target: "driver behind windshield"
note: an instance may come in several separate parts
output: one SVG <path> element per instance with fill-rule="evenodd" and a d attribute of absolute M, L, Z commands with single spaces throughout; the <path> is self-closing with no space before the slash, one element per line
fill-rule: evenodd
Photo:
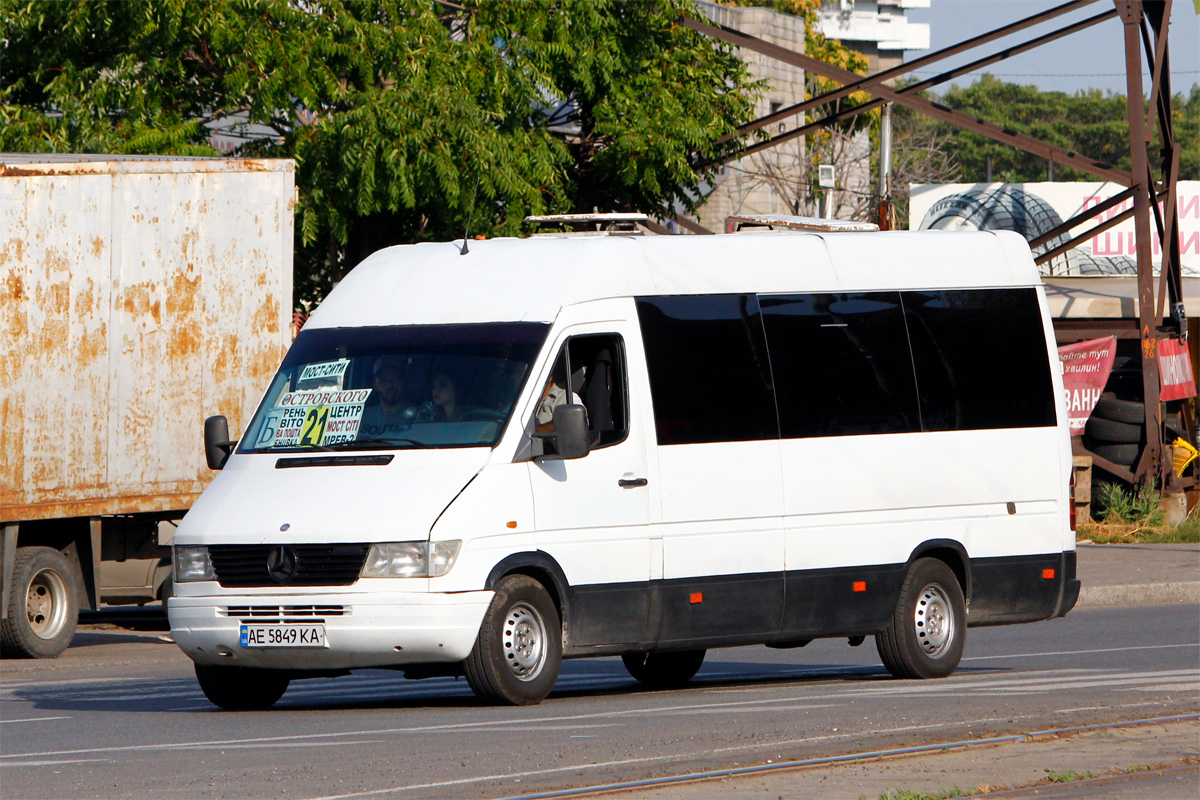
<path fill-rule="evenodd" d="M 378 403 L 368 405 L 364 410 L 359 429 L 358 438 L 384 439 L 396 436 L 410 427 L 416 416 L 416 409 L 406 404 L 404 397 L 404 358 L 384 355 L 375 362 L 373 373 L 373 399 L 378 399 Z"/>

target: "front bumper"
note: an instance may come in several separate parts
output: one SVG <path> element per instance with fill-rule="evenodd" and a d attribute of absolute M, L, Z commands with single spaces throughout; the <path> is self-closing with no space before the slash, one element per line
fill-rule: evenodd
<path fill-rule="evenodd" d="M 347 669 L 461 661 L 469 654 L 494 593 L 489 591 L 458 593 L 354 593 L 287 595 L 232 595 L 170 598 L 168 612 L 174 641 L 198 664 L 305 670 Z M 285 621 L 291 623 L 320 623 L 325 625 L 325 646 L 317 648 L 287 647 L 242 647 L 239 640 L 242 623 L 268 624 Z"/>

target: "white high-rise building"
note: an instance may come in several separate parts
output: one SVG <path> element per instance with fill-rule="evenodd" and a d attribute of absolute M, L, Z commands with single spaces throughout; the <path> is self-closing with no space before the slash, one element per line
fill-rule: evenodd
<path fill-rule="evenodd" d="M 903 63 L 905 50 L 924 50 L 930 48 L 930 30 L 928 24 L 909 22 L 906 18 L 907 9 L 930 7 L 930 0 L 825 0 L 818 12 L 821 33 L 827 38 L 840 40 L 846 47 L 866 55 L 869 59 L 871 73 L 892 68 Z"/>

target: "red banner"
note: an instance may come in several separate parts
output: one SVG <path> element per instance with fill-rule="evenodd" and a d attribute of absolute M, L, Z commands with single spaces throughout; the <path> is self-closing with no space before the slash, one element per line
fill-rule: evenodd
<path fill-rule="evenodd" d="M 1162 390 L 1160 398 L 1164 401 L 1177 400 L 1197 396 L 1197 390 L 1188 351 L 1185 345 L 1178 339 L 1163 339 L 1158 342 L 1158 356 L 1160 378 Z"/>
<path fill-rule="evenodd" d="M 1115 335 L 1058 347 L 1063 372 L 1064 384 L 1071 435 L 1082 434 L 1088 419 L 1098 400 L 1109 377 L 1115 357 L 1116 343 Z"/>

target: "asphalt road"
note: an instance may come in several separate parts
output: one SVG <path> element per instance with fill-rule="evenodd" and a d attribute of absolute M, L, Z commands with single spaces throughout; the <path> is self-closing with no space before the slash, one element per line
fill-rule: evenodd
<path fill-rule="evenodd" d="M 557 690 L 535 708 L 480 708 L 462 680 L 407 681 L 397 673 L 372 669 L 344 678 L 296 682 L 273 711 L 238 713 L 218 711 L 203 698 L 180 651 L 149 632 L 84 630 L 66 656 L 54 662 L 3 662 L 0 669 L 0 791 L 4 798 L 160 798 L 499 797 L 784 760 L 807 759 L 1097 723 L 1200 712 L 1200 606 L 1172 605 L 1077 610 L 1063 620 L 969 631 L 965 660 L 956 675 L 940 681 L 897 681 L 885 675 L 871 641 L 856 649 L 831 639 L 791 651 L 745 648 L 712 651 L 696 680 L 684 690 L 647 692 L 626 675 L 618 658 L 566 662 Z"/>

